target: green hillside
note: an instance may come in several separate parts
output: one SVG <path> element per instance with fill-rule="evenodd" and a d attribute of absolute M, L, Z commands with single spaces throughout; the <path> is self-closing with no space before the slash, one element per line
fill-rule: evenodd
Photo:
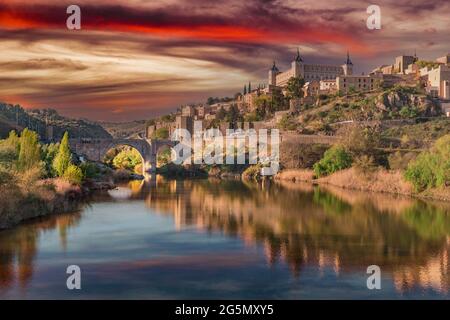
<path fill-rule="evenodd" d="M 56 110 L 50 109 L 40 109 L 26 110 L 19 105 L 15 105 L 4 103 L 0 103 L 0 138 L 6 137 L 9 131 L 15 129 L 20 130 L 27 127 L 35 131 L 40 135 L 41 139 L 47 139 L 46 130 L 49 126 L 53 126 L 53 139 L 60 140 L 65 131 L 68 131 L 71 138 L 111 138 L 111 135 L 101 126 L 97 123 L 85 120 L 68 118 L 60 115 Z"/>

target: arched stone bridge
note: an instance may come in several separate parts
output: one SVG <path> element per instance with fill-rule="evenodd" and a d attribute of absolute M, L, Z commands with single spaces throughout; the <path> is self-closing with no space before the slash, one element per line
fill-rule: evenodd
<path fill-rule="evenodd" d="M 70 146 L 73 152 L 80 156 L 82 156 L 88 160 L 93 161 L 101 162 L 108 151 L 113 148 L 122 145 L 133 147 L 139 152 L 143 159 L 143 172 L 155 172 L 156 166 L 157 154 L 160 148 L 165 146 L 172 147 L 176 145 L 177 141 L 165 140 L 141 139 L 69 139 Z"/>

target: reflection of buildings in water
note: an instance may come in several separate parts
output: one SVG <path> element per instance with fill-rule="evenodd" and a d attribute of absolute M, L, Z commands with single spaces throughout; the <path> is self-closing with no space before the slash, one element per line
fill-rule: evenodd
<path fill-rule="evenodd" d="M 401 292 L 405 292 L 417 286 L 427 289 L 432 289 L 436 291 L 448 293 L 450 289 L 450 235 L 447 239 L 447 245 L 437 254 L 430 257 L 424 264 L 417 266 L 408 266 L 400 270 L 396 270 L 393 272 L 394 282 L 396 289 Z"/>
<path fill-rule="evenodd" d="M 57 215 L 46 218 L 36 223 L 21 225 L 12 230 L 3 231 L 0 235 L 0 292 L 12 287 L 16 280 L 21 288 L 25 288 L 33 276 L 34 270 L 34 262 L 37 252 L 37 247 L 40 235 L 44 232 L 48 230 L 58 229 L 61 247 L 66 251 L 67 245 L 67 233 L 70 228 L 77 225 L 81 217 L 81 213 L 71 213 L 69 214 Z"/>
<path fill-rule="evenodd" d="M 219 231 L 231 236 L 239 236 L 246 245 L 262 244 L 269 264 L 274 264 L 281 260 L 288 264 L 294 275 L 300 274 L 301 269 L 308 265 L 314 266 L 321 272 L 326 269 L 332 269 L 337 275 L 357 270 L 365 273 L 365 265 L 378 264 L 386 274 L 391 274 L 397 281 L 402 275 L 423 287 L 428 283 L 441 283 L 432 287 L 444 291 L 450 284 L 448 273 L 448 253 L 442 254 L 448 246 L 442 236 L 432 236 L 433 221 L 429 226 L 417 225 L 415 219 L 418 213 L 426 211 L 427 215 L 439 214 L 439 210 L 430 205 L 417 205 L 416 201 L 381 195 L 376 195 L 373 203 L 367 195 L 356 194 L 350 203 L 330 193 L 316 189 L 287 192 L 285 186 L 272 185 L 261 191 L 256 184 L 234 183 L 228 187 L 227 182 L 203 181 L 162 181 L 155 192 L 150 194 L 146 204 L 161 213 L 174 215 L 176 227 L 180 229 L 185 225 L 196 225 L 199 229 Z M 446 215 L 443 220 L 450 225 L 450 215 Z M 351 199 L 351 192 L 346 192 L 345 199 Z M 163 187 L 166 192 L 159 192 Z M 401 208 L 396 208 L 397 202 Z"/>

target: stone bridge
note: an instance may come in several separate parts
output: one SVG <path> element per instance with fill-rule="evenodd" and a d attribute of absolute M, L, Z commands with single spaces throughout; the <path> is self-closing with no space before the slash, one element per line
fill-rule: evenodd
<path fill-rule="evenodd" d="M 171 147 L 175 146 L 178 142 L 167 140 L 141 139 L 70 139 L 69 143 L 72 151 L 78 155 L 83 157 L 88 160 L 93 161 L 101 162 L 108 151 L 113 148 L 122 145 L 133 147 L 139 152 L 143 160 L 143 173 L 148 172 L 156 172 L 156 167 L 157 153 L 163 146 Z"/>

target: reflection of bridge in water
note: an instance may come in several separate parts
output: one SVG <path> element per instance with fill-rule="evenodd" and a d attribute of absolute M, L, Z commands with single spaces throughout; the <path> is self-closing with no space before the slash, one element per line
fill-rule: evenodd
<path fill-rule="evenodd" d="M 254 183 L 208 179 L 196 180 L 166 180 L 153 175 L 147 180 L 133 181 L 119 189 L 118 200 L 144 201 L 151 214 L 165 215 L 173 217 L 177 230 L 191 225 L 210 232 L 219 232 L 231 237 L 239 237 L 247 245 L 263 246 L 269 264 L 286 263 L 294 275 L 301 277 L 303 269 L 312 267 L 321 272 L 330 270 L 338 276 L 357 273 L 364 274 L 367 266 L 374 264 L 381 266 L 383 277 L 389 278 L 397 291 L 402 292 L 420 288 L 448 294 L 450 290 L 450 208 L 448 204 L 427 202 L 409 198 L 354 192 L 342 189 L 325 190 L 305 184 L 281 183 L 262 187 Z M 67 234 L 71 228 L 76 228 L 83 217 L 81 213 L 52 216 L 33 224 L 20 225 L 15 233 L 0 233 L 0 291 L 13 285 L 16 278 L 23 288 L 32 280 L 41 234 L 57 228 L 62 247 L 67 247 Z M 115 201 L 106 194 L 96 201 Z"/>
<path fill-rule="evenodd" d="M 140 139 L 70 139 L 70 147 L 77 155 L 82 156 L 91 161 L 101 162 L 108 151 L 113 148 L 122 145 L 133 147 L 139 152 L 143 160 L 143 173 L 156 171 L 157 154 L 162 147 L 172 147 L 178 143 L 170 140 Z"/>

